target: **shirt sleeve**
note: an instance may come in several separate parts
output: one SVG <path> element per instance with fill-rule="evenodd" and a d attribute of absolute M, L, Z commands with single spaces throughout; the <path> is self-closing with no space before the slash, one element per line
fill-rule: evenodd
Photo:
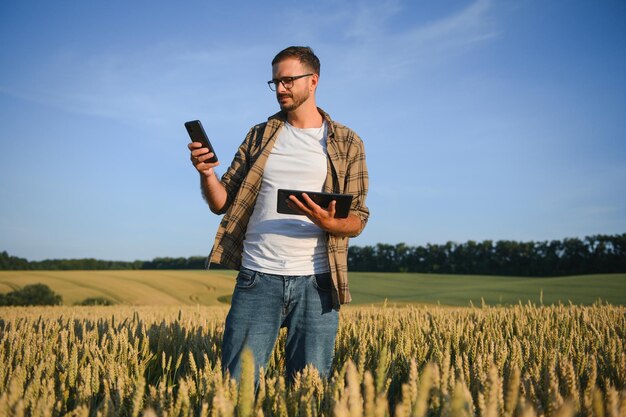
<path fill-rule="evenodd" d="M 355 215 L 361 219 L 361 227 L 356 234 L 351 237 L 357 236 L 361 233 L 368 221 L 370 212 L 365 202 L 368 191 L 369 182 L 364 145 L 361 139 L 355 133 L 355 137 L 349 149 L 349 155 L 346 172 L 345 181 L 345 192 L 354 196 L 351 206 L 350 213 Z"/>
<path fill-rule="evenodd" d="M 250 165 L 249 154 L 250 145 L 256 134 L 256 128 L 251 128 L 236 153 L 230 166 L 221 178 L 221 182 L 225 188 L 227 195 L 226 203 L 219 214 L 224 214 L 232 204 L 247 173 Z"/>

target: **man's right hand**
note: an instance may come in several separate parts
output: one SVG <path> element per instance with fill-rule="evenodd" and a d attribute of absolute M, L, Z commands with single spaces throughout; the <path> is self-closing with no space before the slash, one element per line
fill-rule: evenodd
<path fill-rule="evenodd" d="M 191 156 L 190 158 L 192 163 L 199 173 L 208 178 L 215 175 L 213 168 L 219 165 L 219 161 L 214 163 L 204 162 L 206 161 L 214 156 L 213 152 L 210 152 L 208 148 L 203 147 L 202 143 L 198 142 L 192 142 L 188 144 L 188 147 L 191 152 Z"/>
<path fill-rule="evenodd" d="M 213 152 L 211 152 L 199 142 L 192 142 L 187 145 L 191 153 L 190 159 L 193 165 L 200 174 L 200 181 L 202 193 L 211 210 L 218 214 L 222 212 L 227 199 L 227 193 L 214 171 L 214 167 L 219 166 L 219 161 L 212 163 L 206 161 L 213 157 Z"/>

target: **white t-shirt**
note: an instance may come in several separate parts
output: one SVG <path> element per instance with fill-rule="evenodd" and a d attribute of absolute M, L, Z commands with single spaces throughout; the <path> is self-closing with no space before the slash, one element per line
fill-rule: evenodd
<path fill-rule="evenodd" d="M 318 191 L 322 191 L 327 175 L 327 157 L 326 142 L 327 126 L 325 121 L 320 128 L 297 129 L 286 122 L 282 129 L 267 160 L 258 197 L 245 234 L 242 265 L 247 268 L 261 272 L 284 275 L 308 275 L 329 272 L 329 268 L 325 232 L 309 220 L 306 216 L 279 214 L 276 209 L 278 188 Z"/>

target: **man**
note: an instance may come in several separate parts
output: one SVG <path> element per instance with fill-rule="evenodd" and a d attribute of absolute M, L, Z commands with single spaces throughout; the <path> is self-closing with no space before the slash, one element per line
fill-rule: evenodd
<path fill-rule="evenodd" d="M 281 327 L 287 327 L 286 362 L 288 377 L 310 364 L 316 367 L 322 376 L 329 376 L 333 358 L 339 306 L 351 300 L 347 279 L 347 258 L 348 238 L 358 235 L 364 228 L 370 214 L 365 204 L 368 185 L 368 177 L 363 143 L 353 131 L 335 122 L 316 105 L 315 94 L 319 82 L 320 62 L 309 47 L 289 47 L 277 54 L 272 63 L 272 80 L 268 82 L 271 90 L 275 92 L 281 111 L 250 130 L 225 174 L 219 180 L 213 169 L 220 163 L 207 163 L 214 154 L 197 142 L 189 144 L 192 162 L 200 174 L 202 193 L 210 208 L 216 214 L 225 214 L 218 229 L 209 261 L 239 270 L 226 323 L 222 349 L 222 366 L 235 378 L 239 378 L 241 353 L 245 347 L 251 348 L 255 361 L 257 379 L 259 367 L 267 365 Z M 354 195 L 348 218 L 335 218 L 335 201 L 327 207 L 319 207 L 304 193 L 304 204 L 291 195 L 288 205 L 303 215 L 287 215 L 276 213 L 278 188 L 344 193 Z"/>

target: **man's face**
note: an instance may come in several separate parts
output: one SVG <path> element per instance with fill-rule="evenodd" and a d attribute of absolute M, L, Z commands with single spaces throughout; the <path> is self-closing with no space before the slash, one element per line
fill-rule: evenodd
<path fill-rule="evenodd" d="M 313 85 L 313 77 L 317 77 L 315 74 L 314 76 L 304 77 L 293 81 L 293 86 L 288 90 L 279 82 L 276 88 L 276 96 L 281 109 L 288 112 L 295 110 L 308 100 L 314 90 Z M 272 66 L 272 79 L 281 79 L 285 77 L 293 77 L 311 73 L 309 69 L 302 65 L 299 60 L 290 58 L 281 61 Z"/>

